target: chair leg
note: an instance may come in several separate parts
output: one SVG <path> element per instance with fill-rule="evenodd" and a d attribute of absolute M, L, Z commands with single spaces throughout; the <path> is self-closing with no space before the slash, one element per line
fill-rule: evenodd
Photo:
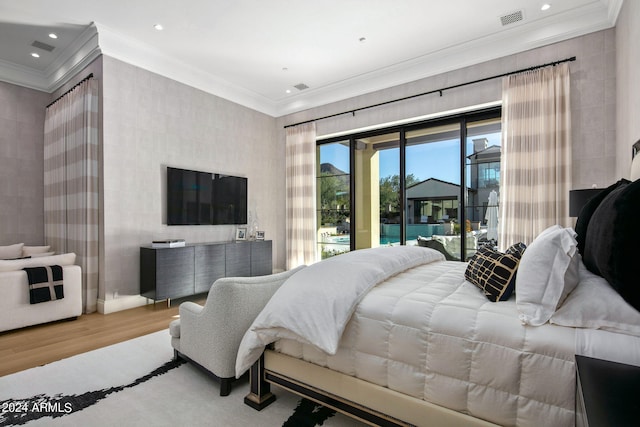
<path fill-rule="evenodd" d="M 231 377 L 229 378 L 220 378 L 220 396 L 228 396 L 230 393 L 231 389 L 231 385 L 234 379 L 235 378 Z"/>

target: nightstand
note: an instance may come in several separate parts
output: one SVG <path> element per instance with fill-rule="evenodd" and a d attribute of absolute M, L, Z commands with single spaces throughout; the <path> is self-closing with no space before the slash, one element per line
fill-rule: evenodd
<path fill-rule="evenodd" d="M 640 425 L 640 400 L 638 396 L 640 389 L 640 367 L 576 355 L 576 426 L 598 427 L 603 426 L 611 427 L 634 426 Z"/>

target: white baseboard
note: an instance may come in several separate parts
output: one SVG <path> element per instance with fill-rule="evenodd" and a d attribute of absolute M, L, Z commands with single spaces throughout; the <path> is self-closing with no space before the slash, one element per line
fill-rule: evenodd
<path fill-rule="evenodd" d="M 107 314 L 128 309 L 146 305 L 154 302 L 140 295 L 134 295 L 132 296 L 122 296 L 115 299 L 108 300 L 98 299 L 97 304 L 97 311 L 102 314 Z"/>

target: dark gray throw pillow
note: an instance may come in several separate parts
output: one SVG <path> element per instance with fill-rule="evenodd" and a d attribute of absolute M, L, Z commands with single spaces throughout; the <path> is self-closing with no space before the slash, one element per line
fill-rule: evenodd
<path fill-rule="evenodd" d="M 588 270 L 605 278 L 614 289 L 631 305 L 640 311 L 640 285 L 637 268 L 640 238 L 640 180 L 631 183 L 619 186 L 609 193 L 601 202 L 589 221 L 583 260 Z"/>
<path fill-rule="evenodd" d="M 588 201 L 581 210 L 577 218 L 574 230 L 575 230 L 577 235 L 576 237 L 578 250 L 584 257 L 586 238 L 588 231 L 588 226 L 592 216 L 604 198 L 617 188 L 628 184 L 631 182 L 625 179 L 622 179 L 606 188 Z"/>

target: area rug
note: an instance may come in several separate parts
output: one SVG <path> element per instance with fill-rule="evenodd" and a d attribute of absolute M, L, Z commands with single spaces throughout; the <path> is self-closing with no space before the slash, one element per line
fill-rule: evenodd
<path fill-rule="evenodd" d="M 169 334 L 166 330 L 0 378 L 0 426 L 18 425 L 37 426 L 174 426 L 178 425 L 201 426 L 273 426 L 300 427 L 325 426 L 332 427 L 363 426 L 363 424 L 274 386 L 272 390 L 278 399 L 262 411 L 256 411 L 242 402 L 249 389 L 248 380 L 242 379 L 233 384 L 231 395 L 224 397 L 219 396 L 219 384 L 191 364 L 173 360 Z"/>

